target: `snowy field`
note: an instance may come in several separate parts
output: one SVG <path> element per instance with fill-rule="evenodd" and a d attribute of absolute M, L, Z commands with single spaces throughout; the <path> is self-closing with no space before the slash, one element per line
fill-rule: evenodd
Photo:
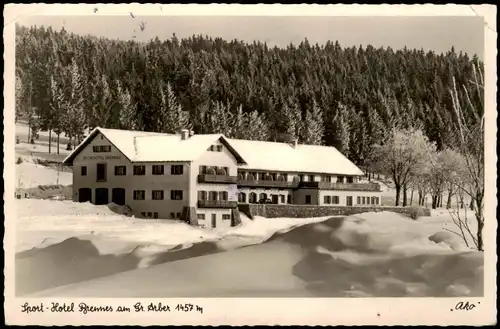
<path fill-rule="evenodd" d="M 16 136 L 20 138 L 20 143 L 15 145 L 16 161 L 21 158 L 23 163 L 16 164 L 15 168 L 16 174 L 16 187 L 23 188 L 29 188 L 41 185 L 72 185 L 72 173 L 66 169 L 59 171 L 55 167 L 48 167 L 37 163 L 37 159 L 61 162 L 70 152 L 65 150 L 67 139 L 63 137 L 61 140 L 60 154 L 56 154 L 56 143 L 52 143 L 51 153 L 49 153 L 49 143 L 48 132 L 39 132 L 40 138 L 33 144 L 28 143 L 28 126 L 22 122 L 16 123 Z M 51 136 L 55 139 L 55 133 Z"/>
<path fill-rule="evenodd" d="M 281 297 L 356 297 L 369 296 L 380 297 L 403 296 L 482 296 L 483 264 L 482 253 L 470 251 L 461 240 L 444 229 L 452 225 L 448 211 L 433 211 L 432 217 L 423 217 L 416 221 L 388 212 L 359 214 L 355 216 L 300 219 L 280 218 L 274 219 L 258 218 L 251 220 L 244 217 L 242 226 L 221 230 L 209 230 L 193 227 L 180 222 L 136 219 L 114 213 L 108 207 L 62 201 L 38 200 L 16 200 L 17 226 L 16 286 L 20 295 L 35 296 L 126 297 L 215 297 L 219 296 L 248 297 L 254 296 Z M 36 271 L 36 278 L 30 275 Z"/>

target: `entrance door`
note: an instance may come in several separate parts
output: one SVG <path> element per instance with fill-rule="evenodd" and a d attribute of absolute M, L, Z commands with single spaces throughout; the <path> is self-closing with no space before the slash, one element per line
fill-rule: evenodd
<path fill-rule="evenodd" d="M 278 200 L 278 195 L 273 194 L 272 196 L 271 194 L 272 202 L 273 204 L 277 204 L 279 203 Z"/>
<path fill-rule="evenodd" d="M 89 188 L 80 188 L 78 194 L 78 202 L 91 202 L 91 198 L 92 190 Z"/>
<path fill-rule="evenodd" d="M 95 200 L 95 204 L 98 205 L 107 205 L 109 202 L 108 189 L 106 188 L 98 188 L 96 189 Z"/>
<path fill-rule="evenodd" d="M 99 181 L 106 181 L 106 164 L 104 163 L 98 163 L 96 169 L 96 180 Z"/>
<path fill-rule="evenodd" d="M 118 205 L 125 205 L 125 189 L 123 188 L 113 188 L 112 191 L 112 202 Z"/>
<path fill-rule="evenodd" d="M 353 204 L 353 200 L 352 196 L 347 196 L 346 198 L 346 202 L 347 206 L 352 206 Z"/>
<path fill-rule="evenodd" d="M 211 220 L 212 228 L 216 228 L 216 214 L 212 214 L 211 216 Z"/>

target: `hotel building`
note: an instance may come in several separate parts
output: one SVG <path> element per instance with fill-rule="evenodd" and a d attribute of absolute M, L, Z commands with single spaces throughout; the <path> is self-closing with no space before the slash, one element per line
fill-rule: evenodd
<path fill-rule="evenodd" d="M 198 225 L 214 228 L 231 227 L 236 214 L 238 203 L 263 203 L 331 206 L 355 206 L 380 205 L 381 190 L 378 184 L 359 181 L 364 173 L 334 147 L 231 139 L 219 134 L 198 135 L 184 129 L 179 135 L 97 128 L 64 160 L 64 164 L 73 166 L 73 200 L 79 202 L 90 202 L 97 205 L 112 203 L 128 206 L 138 216 L 149 218 L 186 220 L 196 217 Z"/>

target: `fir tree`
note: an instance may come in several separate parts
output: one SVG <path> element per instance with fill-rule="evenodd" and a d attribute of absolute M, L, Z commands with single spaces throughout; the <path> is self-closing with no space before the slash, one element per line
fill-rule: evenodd
<path fill-rule="evenodd" d="M 317 145 L 321 145 L 324 132 L 324 127 L 322 117 L 322 111 L 315 100 L 313 100 L 311 108 L 306 113 L 306 115 L 302 140 L 306 144 Z"/>

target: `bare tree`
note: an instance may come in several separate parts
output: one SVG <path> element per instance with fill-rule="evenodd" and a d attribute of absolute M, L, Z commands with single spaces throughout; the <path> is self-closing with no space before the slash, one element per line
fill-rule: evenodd
<path fill-rule="evenodd" d="M 453 78 L 453 84 L 450 90 L 453 102 L 453 107 L 455 111 L 455 120 L 453 123 L 455 127 L 454 143 L 455 148 L 463 157 L 462 163 L 463 173 L 450 178 L 450 183 L 456 186 L 457 190 L 457 211 L 449 211 L 453 219 L 460 232 L 453 232 L 462 237 L 468 245 L 467 239 L 471 239 L 476 249 L 480 251 L 484 250 L 483 234 L 484 218 L 484 111 L 484 83 L 481 71 L 474 66 L 474 81 L 471 81 L 475 87 L 477 96 L 480 100 L 479 105 L 474 106 L 470 98 L 467 88 L 464 85 L 460 94 Z M 460 212 L 460 195 L 467 194 L 471 199 L 471 204 L 473 204 L 475 218 L 477 225 L 477 232 L 473 232 L 469 225 L 468 214 L 465 206 L 463 216 Z M 462 106 L 459 99 L 459 95 L 464 96 L 466 105 Z M 466 120 L 466 113 L 470 115 L 472 112 L 472 119 Z"/>

